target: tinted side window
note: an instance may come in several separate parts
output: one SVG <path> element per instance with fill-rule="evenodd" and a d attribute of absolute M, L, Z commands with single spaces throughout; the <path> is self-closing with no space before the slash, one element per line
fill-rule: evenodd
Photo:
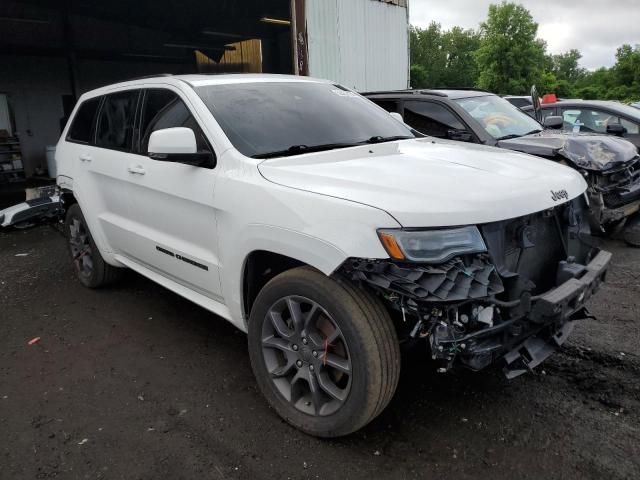
<path fill-rule="evenodd" d="M 114 93 L 106 96 L 98 120 L 97 136 L 96 145 L 105 148 L 127 151 L 131 150 L 133 142 L 136 109 L 139 92 L 138 90 Z"/>
<path fill-rule="evenodd" d="M 515 106 L 519 108 L 532 105 L 530 104 L 532 103 L 526 100 L 527 99 L 519 98 L 507 98 L 508 101 Z"/>
<path fill-rule="evenodd" d="M 88 144 L 93 143 L 94 124 L 97 111 L 102 97 L 85 100 L 79 107 L 68 132 L 67 139 L 68 141 L 77 142 Z"/>
<path fill-rule="evenodd" d="M 445 107 L 435 103 L 423 101 L 408 101 L 404 103 L 404 119 L 407 124 L 424 134 L 442 138 L 447 138 L 449 130 L 466 130 L 465 126 L 456 118 L 454 114 Z"/>
<path fill-rule="evenodd" d="M 389 112 L 398 112 L 398 104 L 396 101 L 388 100 L 384 100 L 372 99 L 372 101 L 381 107 Z"/>
<path fill-rule="evenodd" d="M 194 131 L 198 148 L 198 151 L 212 151 L 204 134 L 186 105 L 177 94 L 169 90 L 163 89 L 150 89 L 146 91 L 144 105 L 142 111 L 140 153 L 146 155 L 148 151 L 149 138 L 154 131 L 167 128 L 182 127 L 190 128 Z"/>

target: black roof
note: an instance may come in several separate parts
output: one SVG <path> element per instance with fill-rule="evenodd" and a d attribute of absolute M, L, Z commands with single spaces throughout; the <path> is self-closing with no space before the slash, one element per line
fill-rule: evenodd
<path fill-rule="evenodd" d="M 414 89 L 381 91 L 363 92 L 362 94 L 366 96 L 372 96 L 389 97 L 421 95 L 425 96 L 444 97 L 455 100 L 456 99 L 493 95 L 493 93 L 482 90 L 469 88 L 459 88 L 455 89 L 443 88 L 438 88 L 436 89 Z"/>

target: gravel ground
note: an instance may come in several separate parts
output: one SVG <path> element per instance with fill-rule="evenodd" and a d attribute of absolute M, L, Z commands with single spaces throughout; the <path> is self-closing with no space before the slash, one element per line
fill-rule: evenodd
<path fill-rule="evenodd" d="M 590 307 L 599 319 L 581 322 L 563 351 L 550 358 L 539 371 L 508 382 L 496 371 L 437 374 L 416 354 L 403 357 L 403 373 L 397 394 L 387 410 L 364 430 L 342 440 L 317 440 L 290 428 L 269 408 L 258 391 L 249 366 L 245 335 L 215 316 L 132 272 L 116 286 L 96 291 L 85 289 L 75 280 L 61 235 L 46 226 L 24 231 L 0 232 L 0 479 L 65 478 L 146 479 L 308 478 L 339 479 L 380 478 L 603 479 L 640 479 L 640 250 L 627 249 L 620 241 L 608 241 L 606 247 L 615 253 L 608 283 Z M 37 335 L 42 340 L 32 345 L 26 344 Z"/>

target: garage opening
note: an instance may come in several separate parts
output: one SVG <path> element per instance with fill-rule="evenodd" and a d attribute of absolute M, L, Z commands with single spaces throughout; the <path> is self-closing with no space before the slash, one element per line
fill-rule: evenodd
<path fill-rule="evenodd" d="M 116 0 L 105 2 L 97 0 L 5 0 L 0 5 L 0 193 L 16 190 L 22 194 L 25 179 L 47 178 L 54 172 L 47 172 L 47 148 L 50 154 L 79 95 L 86 91 L 108 84 L 132 78 L 163 73 L 294 73 L 291 14 L 299 0 L 198 0 L 139 2 Z"/>

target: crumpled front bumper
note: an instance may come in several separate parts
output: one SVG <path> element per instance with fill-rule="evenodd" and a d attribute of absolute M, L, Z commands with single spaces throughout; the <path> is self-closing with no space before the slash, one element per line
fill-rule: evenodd
<path fill-rule="evenodd" d="M 533 303 L 528 318 L 532 323 L 541 326 L 535 333 L 528 335 L 526 339 L 513 348 L 503 356 L 505 364 L 504 373 L 509 378 L 513 378 L 534 368 L 546 359 L 561 345 L 566 341 L 574 326 L 574 321 L 588 316 L 584 308 L 585 304 L 601 286 L 605 279 L 612 254 L 601 250 L 586 267 L 585 273 L 579 278 L 571 278 L 559 286 L 539 296 Z"/>

